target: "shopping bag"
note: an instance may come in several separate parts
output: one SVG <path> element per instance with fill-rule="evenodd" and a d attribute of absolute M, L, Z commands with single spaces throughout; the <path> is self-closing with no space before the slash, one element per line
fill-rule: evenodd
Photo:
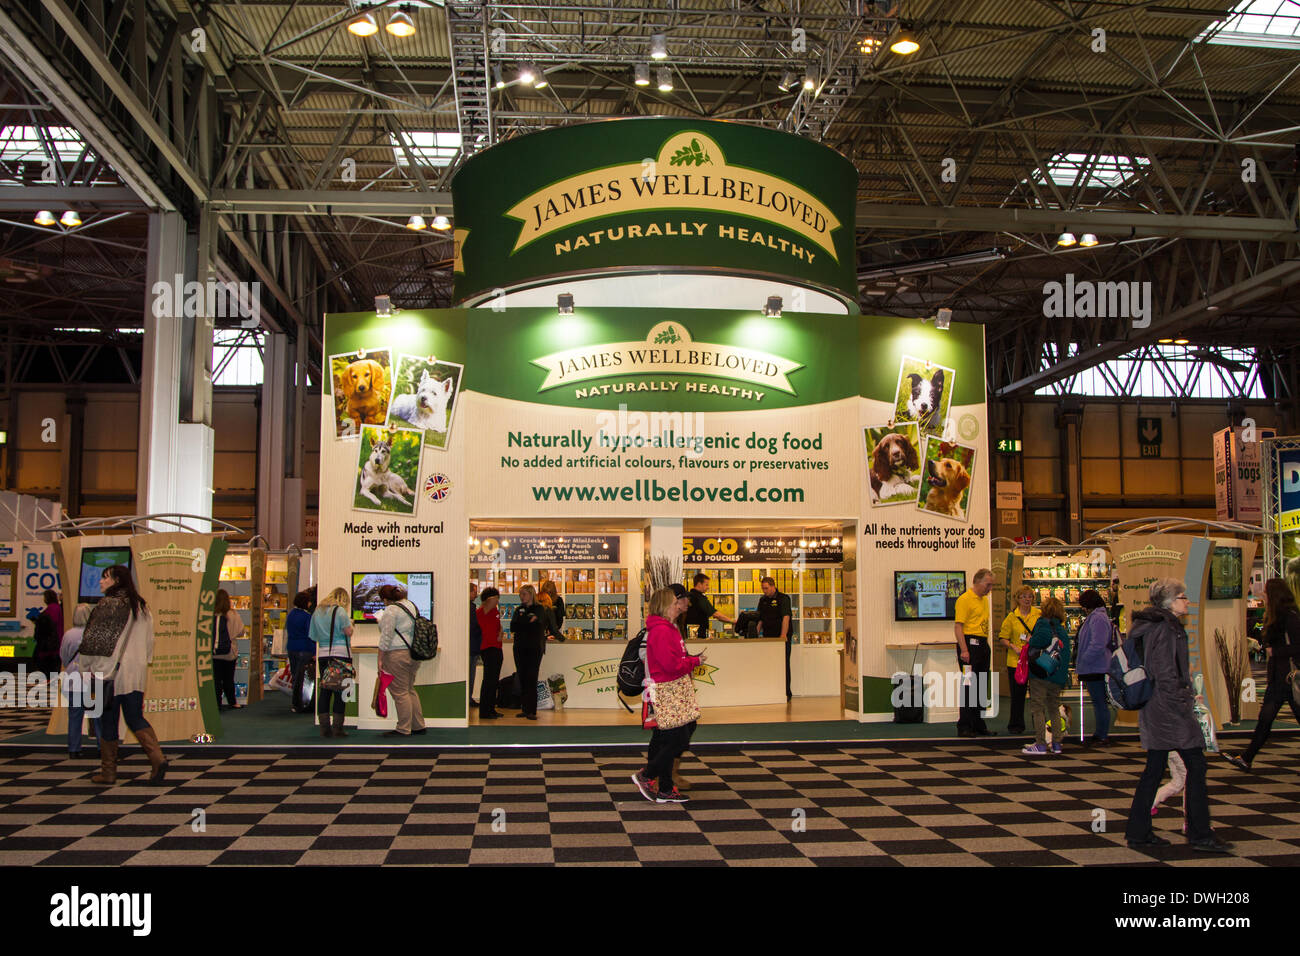
<path fill-rule="evenodd" d="M 546 682 L 539 680 L 537 683 L 537 710 L 553 710 L 555 707 L 555 703 L 549 688 Z"/>
<path fill-rule="evenodd" d="M 373 710 L 380 717 L 385 719 L 388 715 L 388 700 L 387 689 L 394 679 L 393 675 L 381 671 L 375 685 L 375 691 L 372 706 Z"/>
<path fill-rule="evenodd" d="M 1217 740 L 1217 734 L 1212 716 L 1204 702 L 1204 675 L 1198 672 L 1193 678 L 1194 704 L 1194 712 L 1202 731 L 1206 750 L 1217 753 L 1220 749 Z"/>
<path fill-rule="evenodd" d="M 300 706 L 305 709 L 310 708 L 314 702 L 314 693 L 315 683 L 311 675 L 310 667 L 307 672 L 304 673 L 302 681 Z"/>
<path fill-rule="evenodd" d="M 551 693 L 558 707 L 567 702 L 568 698 L 567 688 L 565 678 L 562 673 L 556 673 L 549 676 L 547 683 Z"/>
<path fill-rule="evenodd" d="M 286 665 L 271 678 L 268 686 L 273 689 L 292 694 L 292 675 L 290 666 Z"/>

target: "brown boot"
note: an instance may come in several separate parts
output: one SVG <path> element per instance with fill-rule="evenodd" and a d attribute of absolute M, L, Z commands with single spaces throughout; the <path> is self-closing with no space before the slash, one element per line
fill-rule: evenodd
<path fill-rule="evenodd" d="M 328 714 L 319 715 L 320 736 L 324 738 L 329 738 L 333 736 L 330 725 L 330 718 Z"/>
<path fill-rule="evenodd" d="M 116 783 L 116 768 L 119 742 L 101 740 L 99 744 L 101 767 L 100 771 L 91 777 L 92 782 L 103 785 L 110 785 Z"/>
<path fill-rule="evenodd" d="M 152 771 L 149 777 L 140 779 L 136 782 L 158 785 L 162 783 L 169 765 L 164 756 L 155 732 L 151 726 L 135 731 L 136 738 L 150 763 Z"/>
<path fill-rule="evenodd" d="M 678 790 L 684 793 L 689 789 L 690 783 L 684 778 L 680 774 L 679 766 L 682 758 L 677 758 L 673 760 L 671 773 L 673 781 Z"/>
<path fill-rule="evenodd" d="M 341 714 L 333 714 L 332 728 L 334 737 L 345 737 L 349 736 L 344 727 L 345 715 Z"/>

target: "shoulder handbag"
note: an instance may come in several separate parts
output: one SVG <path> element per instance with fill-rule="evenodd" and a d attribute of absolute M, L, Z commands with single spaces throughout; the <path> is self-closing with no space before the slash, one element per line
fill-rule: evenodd
<path fill-rule="evenodd" d="M 327 661 L 320 677 L 319 683 L 322 690 L 333 692 L 342 691 L 347 683 L 355 680 L 355 671 L 349 654 L 348 659 L 327 656 Z M 334 626 L 338 611 L 336 606 L 330 618 L 330 636 L 329 651 L 332 651 L 334 640 Z"/>
<path fill-rule="evenodd" d="M 662 730 L 676 729 L 699 719 L 700 715 L 695 696 L 693 674 L 688 673 L 672 681 L 652 685 L 653 705 L 658 728 Z"/>

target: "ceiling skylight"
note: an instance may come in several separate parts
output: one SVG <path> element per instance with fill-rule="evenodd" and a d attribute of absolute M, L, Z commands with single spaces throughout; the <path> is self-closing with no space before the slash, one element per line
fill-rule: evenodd
<path fill-rule="evenodd" d="M 0 128 L 0 162 L 45 162 L 48 158 L 46 147 L 39 135 L 39 130 L 32 126 L 9 125 Z M 80 133 L 72 127 L 51 126 L 43 128 L 61 162 L 72 163 L 78 159 L 87 145 Z"/>
<path fill-rule="evenodd" d="M 1144 157 L 1102 154 L 1095 157 L 1085 153 L 1062 153 L 1053 157 L 1047 164 L 1047 174 L 1056 185 L 1073 187 L 1086 169 L 1087 174 L 1084 186 L 1092 188 L 1115 188 L 1133 179 L 1136 175 L 1135 166 L 1149 166 L 1150 160 Z M 1042 170 L 1034 170 L 1035 182 L 1043 183 L 1047 181 Z"/>
<path fill-rule="evenodd" d="M 411 165 L 407 158 L 407 149 L 417 165 L 441 167 L 449 166 L 458 154 L 462 144 L 462 137 L 459 132 L 429 131 L 405 131 L 403 134 L 407 147 L 405 151 L 395 134 L 389 133 L 390 144 L 393 148 L 396 162 L 400 166 L 407 166 Z"/>
<path fill-rule="evenodd" d="M 1199 38 L 1213 44 L 1265 47 L 1283 49 L 1300 49 L 1300 2 L 1296 0 L 1240 0 L 1224 20 L 1211 24 Z"/>

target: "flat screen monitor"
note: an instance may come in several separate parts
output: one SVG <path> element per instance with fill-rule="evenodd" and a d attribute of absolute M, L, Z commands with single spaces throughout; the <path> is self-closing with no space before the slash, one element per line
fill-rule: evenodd
<path fill-rule="evenodd" d="M 386 585 L 400 585 L 406 589 L 408 599 L 414 603 L 422 616 L 433 620 L 432 572 L 353 572 L 352 577 L 352 621 L 357 622 L 375 622 L 385 606 L 378 589 Z"/>
<path fill-rule="evenodd" d="M 79 577 L 78 598 L 79 603 L 96 603 L 102 596 L 100 581 L 105 569 L 117 565 L 131 567 L 131 555 L 129 546 L 113 546 L 111 547 L 83 547 L 81 554 L 81 564 Z"/>
<path fill-rule="evenodd" d="M 1240 599 L 1243 595 L 1243 578 L 1242 551 L 1241 547 L 1225 546 L 1216 546 L 1211 560 L 1209 589 L 1207 597 L 1211 600 L 1223 600 Z"/>
<path fill-rule="evenodd" d="M 894 605 L 896 621 L 955 621 L 955 603 L 966 588 L 966 576 L 964 571 L 894 571 Z"/>

